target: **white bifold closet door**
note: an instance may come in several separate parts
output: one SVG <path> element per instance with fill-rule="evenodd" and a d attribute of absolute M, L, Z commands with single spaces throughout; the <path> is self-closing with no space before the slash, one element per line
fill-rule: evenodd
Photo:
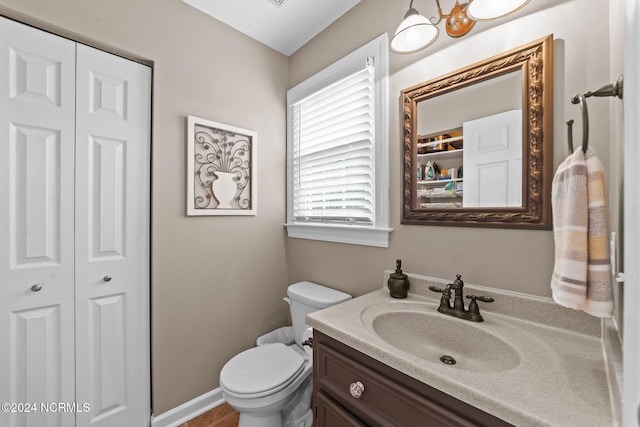
<path fill-rule="evenodd" d="M 75 384 L 74 257 L 75 83 L 75 43 L 2 19 L 0 23 L 0 294 L 0 402 L 21 405 L 0 410 L 0 425 L 10 427 L 46 427 L 75 425 L 75 413 L 47 413 L 41 410 L 40 403 L 75 401 Z M 26 408 L 26 404 L 39 406 Z"/>
<path fill-rule="evenodd" d="M 148 426 L 150 417 L 149 316 L 149 145 L 151 81 L 150 68 L 79 44 L 77 48 L 75 234 L 76 400 L 90 403 L 91 412 L 77 412 L 78 426 Z"/>
<path fill-rule="evenodd" d="M 0 17 L 0 344 L 0 403 L 10 403 L 10 412 L 0 411 L 0 427 L 128 426 L 149 426 L 150 411 L 149 340 L 149 166 L 151 73 L 150 68 Z"/>

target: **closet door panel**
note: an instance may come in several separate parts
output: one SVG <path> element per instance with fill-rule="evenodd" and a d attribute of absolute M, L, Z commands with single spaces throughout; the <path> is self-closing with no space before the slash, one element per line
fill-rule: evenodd
<path fill-rule="evenodd" d="M 148 425 L 150 413 L 149 344 L 149 183 L 150 105 L 151 75 L 148 67 L 83 46 L 78 45 L 77 90 L 76 255 L 76 307 L 77 387 L 78 399 L 92 403 L 90 413 L 78 414 L 78 425 L 107 426 Z"/>
<path fill-rule="evenodd" d="M 32 405 L 28 411 L 0 412 L 0 426 L 73 426 L 75 416 L 73 412 L 47 411 L 51 404 L 75 401 L 74 348 L 74 211 L 75 43 L 4 18 L 0 18 L 0 340 L 5 348 L 0 354 L 0 402 Z"/>
<path fill-rule="evenodd" d="M 89 228 L 88 233 L 89 259 L 96 262 L 109 259 L 126 257 L 125 246 L 126 205 L 125 200 L 126 141 L 89 135 L 87 139 L 88 173 L 88 214 Z"/>

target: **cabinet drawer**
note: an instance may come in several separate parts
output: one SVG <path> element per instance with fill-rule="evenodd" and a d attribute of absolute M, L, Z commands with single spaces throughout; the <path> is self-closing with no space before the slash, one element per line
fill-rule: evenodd
<path fill-rule="evenodd" d="M 369 425 L 388 426 L 414 426 L 445 427 L 471 427 L 476 425 L 453 412 L 400 385 L 381 374 L 360 364 L 356 363 L 350 358 L 329 347 L 321 345 L 314 350 L 319 351 L 319 363 L 316 367 L 319 380 L 318 388 L 332 397 L 339 403 L 348 407 L 351 412 Z M 364 384 L 364 391 L 360 398 L 353 398 L 350 393 L 350 385 L 357 382 Z"/>
<path fill-rule="evenodd" d="M 320 392 L 317 397 L 317 424 L 314 424 L 315 427 L 366 427 L 366 425 L 362 423 L 325 394 Z"/>

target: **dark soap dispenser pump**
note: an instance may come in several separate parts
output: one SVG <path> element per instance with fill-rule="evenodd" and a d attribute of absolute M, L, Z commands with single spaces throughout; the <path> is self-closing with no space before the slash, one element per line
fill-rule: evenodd
<path fill-rule="evenodd" d="M 407 275 L 402 272 L 401 265 L 401 260 L 397 260 L 395 273 L 391 274 L 388 280 L 388 286 L 390 293 L 391 297 L 396 298 L 406 298 L 410 285 Z"/>

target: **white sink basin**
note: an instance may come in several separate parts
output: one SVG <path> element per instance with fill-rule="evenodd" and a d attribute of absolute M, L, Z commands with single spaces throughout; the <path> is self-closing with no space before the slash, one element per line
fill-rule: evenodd
<path fill-rule="evenodd" d="M 365 326 L 394 348 L 428 362 L 449 366 L 450 368 L 470 371 L 489 372 L 507 371 L 515 368 L 520 364 L 521 358 L 519 352 L 497 335 L 492 329 L 496 329 L 496 325 L 485 322 L 477 323 L 459 319 L 439 313 L 435 305 L 426 303 L 414 303 L 410 302 L 398 303 L 391 302 L 387 304 L 377 304 L 366 308 L 362 313 L 362 320 Z M 452 365 L 451 358 L 456 361 Z"/>

